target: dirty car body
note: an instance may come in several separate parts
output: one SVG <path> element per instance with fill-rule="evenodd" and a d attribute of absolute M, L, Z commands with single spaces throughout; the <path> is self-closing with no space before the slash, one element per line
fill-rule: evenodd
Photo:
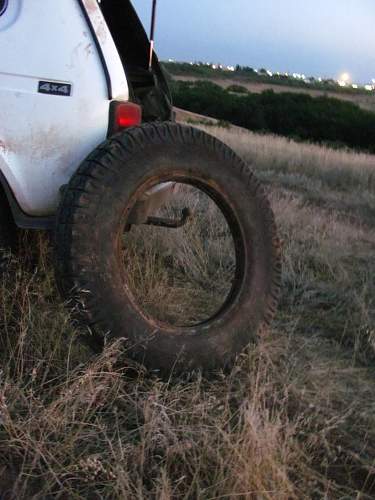
<path fill-rule="evenodd" d="M 31 228 L 48 228 L 52 226 L 62 190 L 87 155 L 117 130 L 114 124 L 117 104 L 132 102 L 142 107 L 143 121 L 163 121 L 172 119 L 171 95 L 155 54 L 149 71 L 149 40 L 129 0 L 60 0 L 56 2 L 13 0 L 0 0 L 0 43 L 2 55 L 0 61 L 0 181 L 11 207 L 17 226 Z M 154 193 L 148 193 L 133 216 L 134 223 L 142 223 L 148 218 L 148 205 L 154 209 L 166 198 L 157 193 L 158 203 L 150 201 Z M 163 190 L 166 196 L 172 186 L 166 185 Z"/>

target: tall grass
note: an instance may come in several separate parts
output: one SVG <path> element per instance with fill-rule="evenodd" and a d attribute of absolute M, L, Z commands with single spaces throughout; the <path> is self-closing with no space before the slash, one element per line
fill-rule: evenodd
<path fill-rule="evenodd" d="M 231 290 L 235 274 L 235 252 L 233 239 L 228 225 L 223 214 L 214 201 L 197 188 L 181 183 L 175 183 L 173 197 L 168 203 L 161 207 L 156 215 L 171 219 L 177 219 L 181 217 L 182 210 L 188 208 L 191 214 L 186 224 L 178 229 L 171 229 L 152 226 L 133 226 L 129 232 L 125 234 L 123 241 L 125 256 L 125 270 L 131 290 L 142 310 L 162 321 L 182 326 L 193 325 L 207 320 L 215 314 L 224 303 Z"/>
<path fill-rule="evenodd" d="M 163 381 L 127 360 L 121 341 L 106 346 L 102 354 L 95 355 L 77 339 L 81 332 L 71 325 L 68 311 L 62 305 L 55 289 L 48 238 L 41 236 L 31 244 L 24 243 L 25 255 L 9 260 L 7 272 L 1 277 L 0 396 L 0 496 L 12 499 L 44 498 L 205 499 L 233 498 L 256 499 L 369 499 L 375 496 L 375 388 L 373 373 L 375 340 L 374 309 L 375 231 L 362 217 L 372 205 L 370 197 L 362 215 L 349 200 L 344 211 L 336 205 L 345 191 L 349 196 L 361 189 L 371 190 L 372 157 L 302 145 L 264 136 L 246 135 L 236 129 L 210 129 L 244 155 L 266 181 L 283 242 L 283 291 L 280 309 L 271 329 L 239 357 L 230 375 L 218 373 L 208 381 L 199 375 Z M 196 261 L 173 232 L 161 238 L 150 229 L 161 246 L 153 262 L 145 259 L 147 252 L 132 262 L 134 278 L 141 287 L 140 299 L 153 301 L 177 292 L 168 277 L 160 280 L 159 267 L 150 265 L 148 278 L 142 282 L 136 268 L 156 261 L 165 265 L 164 244 L 172 245 L 178 264 L 169 269 L 185 269 L 186 296 L 205 271 L 212 280 L 212 270 L 207 270 L 206 253 L 200 252 Z M 321 199 L 311 199 L 311 182 L 322 183 Z M 213 245 L 218 261 L 224 261 L 221 245 Z M 30 247 L 38 249 L 30 260 Z M 282 175 L 294 175 L 293 183 Z M 131 236 L 137 245 L 137 230 Z M 340 167 L 346 182 L 340 180 Z"/>
<path fill-rule="evenodd" d="M 368 190 L 375 194 L 375 155 L 353 152 L 348 149 L 334 149 L 330 147 L 298 142 L 279 136 L 253 133 L 237 127 L 232 127 L 230 132 L 222 127 L 197 125 L 217 137 L 237 151 L 250 165 L 258 171 L 275 171 L 279 174 L 285 174 L 303 176 L 310 178 L 318 178 L 323 185 L 334 190 L 342 189 L 350 192 L 357 189 Z"/>
<path fill-rule="evenodd" d="M 333 149 L 327 146 L 318 146 L 313 144 L 301 143 L 281 137 L 253 133 L 233 126 L 230 130 L 212 125 L 202 125 L 198 123 L 197 125 L 222 140 L 238 152 L 251 166 L 261 180 L 265 183 L 277 188 L 281 187 L 290 190 L 294 196 L 299 196 L 307 203 L 333 211 L 338 216 L 344 215 L 349 217 L 358 225 L 375 226 L 375 156 L 351 151 L 347 149 Z"/>

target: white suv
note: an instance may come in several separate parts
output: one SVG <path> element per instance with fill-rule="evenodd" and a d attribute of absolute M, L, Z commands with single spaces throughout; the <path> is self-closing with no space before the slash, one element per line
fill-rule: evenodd
<path fill-rule="evenodd" d="M 170 93 L 156 55 L 149 66 L 150 42 L 129 0 L 31 0 L 0 0 L 0 183 L 0 243 L 4 248 L 14 244 L 14 227 L 54 230 L 56 245 L 56 277 L 62 295 L 74 302 L 81 324 L 88 325 L 96 345 L 102 345 L 104 336 L 127 338 L 128 353 L 152 368 L 186 370 L 227 366 L 270 319 L 275 311 L 279 286 L 280 267 L 279 248 L 273 216 L 264 192 L 246 164 L 223 144 L 199 130 L 173 123 Z M 204 322 L 191 326 L 168 325 L 151 317 L 139 308 L 127 284 L 120 254 L 120 236 L 134 224 L 153 223 L 175 228 L 186 222 L 187 213 L 179 220 L 166 221 L 149 215 L 171 194 L 176 183 L 192 184 L 208 195 L 220 208 L 230 226 L 235 244 L 236 269 L 230 293 L 217 313 Z"/>

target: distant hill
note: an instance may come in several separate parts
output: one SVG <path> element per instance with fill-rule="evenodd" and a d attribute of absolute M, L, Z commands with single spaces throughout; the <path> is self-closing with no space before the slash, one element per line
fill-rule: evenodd
<path fill-rule="evenodd" d="M 164 67 L 171 78 L 176 81 L 210 81 L 226 89 L 234 85 L 241 86 L 253 93 L 261 93 L 266 90 L 272 90 L 276 93 L 281 93 L 290 92 L 310 95 L 313 97 L 333 97 L 342 100 L 352 102 L 356 104 L 363 109 L 375 112 L 375 92 L 369 92 L 363 89 L 353 89 L 349 87 L 343 88 L 338 86 L 338 84 L 332 80 L 326 80 L 322 82 L 306 83 L 302 81 L 275 75 L 272 77 L 265 75 L 256 73 L 249 68 L 248 71 L 237 71 L 233 72 L 221 70 L 213 70 L 212 68 L 198 65 L 191 65 L 187 63 L 167 63 L 163 62 Z"/>
<path fill-rule="evenodd" d="M 192 76 L 173 76 L 173 80 L 178 81 L 210 81 L 226 89 L 234 85 L 238 85 L 242 86 L 252 93 L 261 93 L 266 90 L 272 90 L 276 93 L 291 93 L 307 94 L 313 97 L 330 97 L 354 103 L 363 109 L 370 111 L 375 112 L 375 95 L 357 94 L 348 94 L 332 91 L 328 91 L 308 89 L 283 85 L 284 86 L 269 83 L 247 82 L 242 79 L 203 78 L 200 78 Z"/>
<path fill-rule="evenodd" d="M 242 85 L 234 84 L 230 81 L 226 82 L 225 88 L 210 80 L 189 80 L 176 80 L 171 82 L 171 89 L 175 106 L 196 113 L 214 118 L 225 124 L 229 122 L 249 130 L 280 135 L 299 140 L 331 145 L 333 147 L 347 147 L 358 150 L 375 153 L 375 113 L 361 108 L 357 104 L 346 99 L 324 95 L 315 96 L 311 95 L 311 91 L 297 92 L 292 89 L 275 92 L 273 88 L 256 92 L 251 92 Z"/>

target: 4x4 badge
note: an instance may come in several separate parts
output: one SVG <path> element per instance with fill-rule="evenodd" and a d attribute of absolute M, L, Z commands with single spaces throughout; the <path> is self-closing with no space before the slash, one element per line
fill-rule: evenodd
<path fill-rule="evenodd" d="M 41 81 L 39 81 L 38 88 L 38 92 L 40 93 L 61 96 L 70 96 L 71 94 L 71 88 L 72 88 L 71 84 L 55 82 Z"/>

